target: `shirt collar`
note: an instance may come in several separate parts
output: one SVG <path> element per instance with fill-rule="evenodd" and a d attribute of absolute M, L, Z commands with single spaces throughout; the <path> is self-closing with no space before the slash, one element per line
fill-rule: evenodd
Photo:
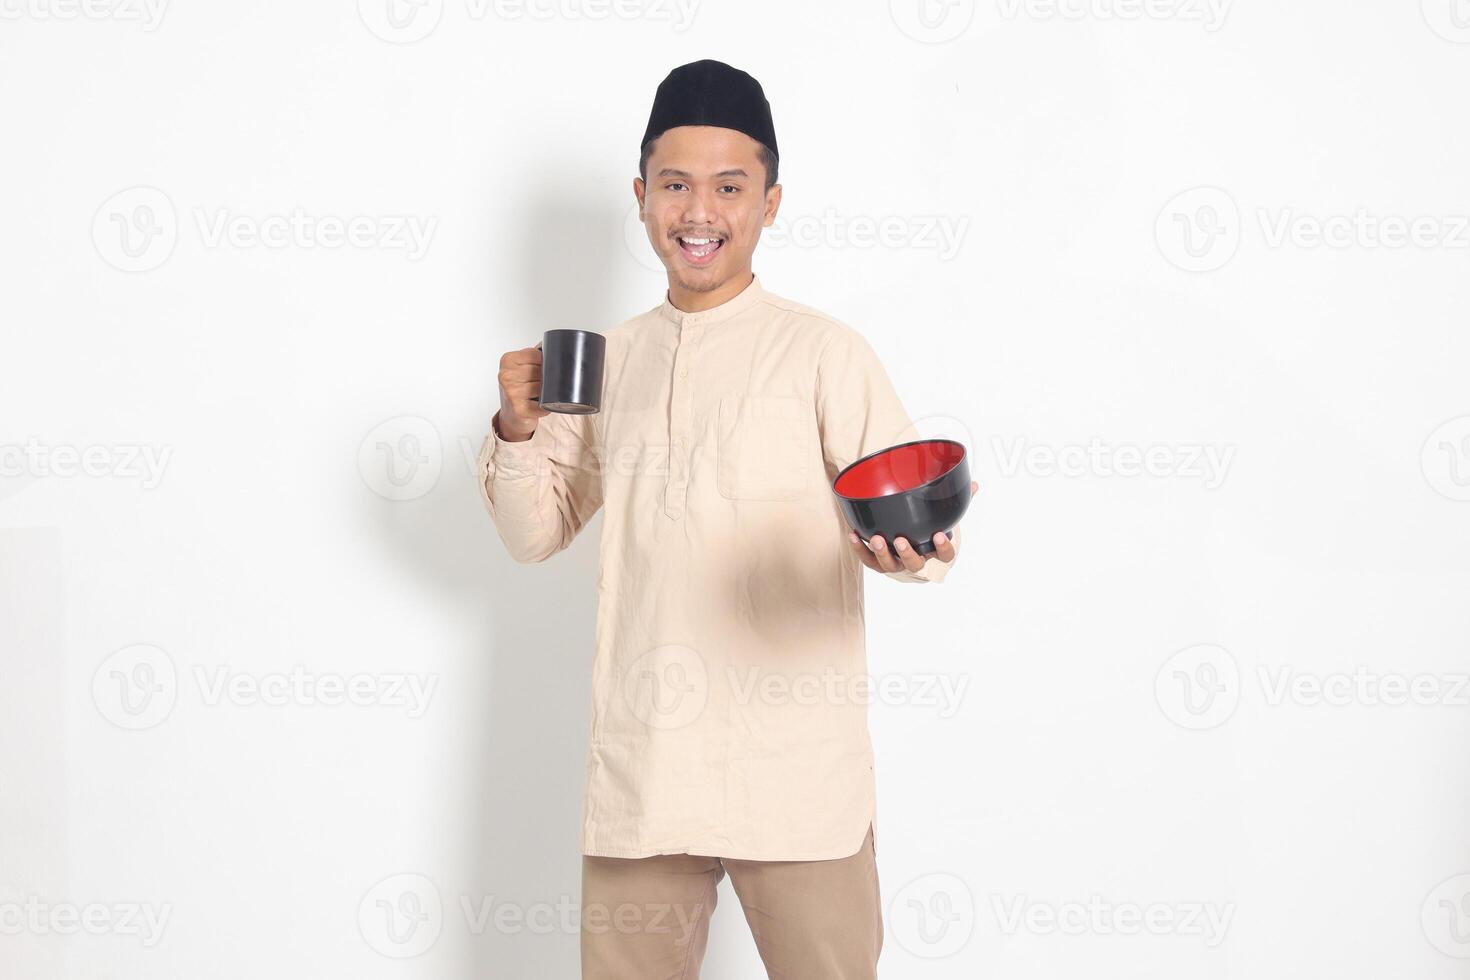
<path fill-rule="evenodd" d="M 753 274 L 752 281 L 745 289 L 734 297 L 719 305 L 710 309 L 696 312 L 687 312 L 676 309 L 669 300 L 667 290 L 659 311 L 664 317 L 682 327 L 690 327 L 721 322 L 753 307 L 765 296 L 765 292 L 757 275 Z"/>

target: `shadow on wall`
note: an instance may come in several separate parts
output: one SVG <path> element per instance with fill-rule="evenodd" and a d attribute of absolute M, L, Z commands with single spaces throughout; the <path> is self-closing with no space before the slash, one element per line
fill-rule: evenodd
<path fill-rule="evenodd" d="M 457 977 L 577 976 L 580 968 L 575 909 L 580 893 L 580 819 L 588 738 L 601 512 L 590 521 L 569 548 L 540 563 L 521 565 L 509 558 L 474 484 L 473 461 L 500 401 L 495 383 L 499 353 L 483 367 L 484 389 L 465 398 L 475 415 L 457 421 L 456 439 L 430 507 L 395 508 L 385 531 L 398 558 L 411 563 L 458 606 L 469 642 L 451 658 L 457 675 L 443 679 L 458 712 L 444 756 L 457 760 L 452 784 L 431 809 L 441 826 L 454 828 L 455 841 L 443 850 L 464 860 L 444 877 L 444 945 L 468 944 L 468 956 L 454 956 Z M 625 210 L 611 202 L 569 202 L 564 189 L 548 181 L 529 205 L 516 208 L 526 224 L 514 230 L 488 215 L 484 234 L 507 238 L 490 244 L 485 253 L 516 257 L 508 278 L 519 284 L 516 293 L 486 295 L 482 307 L 500 352 L 532 346 L 546 329 L 576 325 L 602 332 L 630 315 L 617 304 L 614 282 L 629 266 L 621 252 L 597 246 L 619 229 Z M 533 902 L 552 907 L 554 928 L 530 929 L 524 917 Z M 523 919 L 516 928 L 497 927 L 494 912 L 503 902 L 518 906 Z M 459 896 L 467 894 L 483 930 L 469 922 Z"/>

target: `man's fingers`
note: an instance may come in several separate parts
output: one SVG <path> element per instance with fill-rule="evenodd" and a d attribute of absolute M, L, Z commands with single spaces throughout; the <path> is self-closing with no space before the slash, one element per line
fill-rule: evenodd
<path fill-rule="evenodd" d="M 498 375 L 498 379 L 503 387 L 507 387 L 511 385 L 535 382 L 539 384 L 542 379 L 541 367 L 537 365 L 520 364 L 502 368 Z"/>
<path fill-rule="evenodd" d="M 534 380 L 501 382 L 504 393 L 503 404 L 511 414 L 522 420 L 538 419 L 552 414 L 540 405 L 538 400 L 541 390 L 541 383 L 539 379 Z"/>
<path fill-rule="evenodd" d="M 866 567 L 879 571 L 892 570 L 885 566 L 883 557 L 875 551 L 875 546 L 872 540 L 863 539 L 854 532 L 852 536 L 854 540 L 854 547 L 858 549 L 859 556 Z"/>
<path fill-rule="evenodd" d="M 849 541 L 864 566 L 879 571 L 879 566 L 869 547 L 855 531 L 849 530 Z"/>
<path fill-rule="evenodd" d="M 875 535 L 870 539 L 862 539 L 856 532 L 849 530 L 848 537 L 864 565 L 879 572 L 893 572 L 903 570 L 918 572 L 923 568 L 931 556 L 947 562 L 953 560 L 956 551 L 952 542 L 943 532 L 937 532 L 933 539 L 937 551 L 931 555 L 921 555 L 903 537 L 896 537 L 891 548 L 881 535 Z"/>
<path fill-rule="evenodd" d="M 880 569 L 885 572 L 898 571 L 903 567 L 885 540 L 881 535 L 874 535 L 871 541 Z"/>
<path fill-rule="evenodd" d="M 942 532 L 936 532 L 932 540 L 936 547 L 935 555 L 938 559 L 947 563 L 953 560 L 955 556 L 955 548 L 950 538 Z"/>
<path fill-rule="evenodd" d="M 543 361 L 543 352 L 537 347 L 531 347 L 507 352 L 501 356 L 501 368 L 526 364 L 541 365 Z"/>
<path fill-rule="evenodd" d="M 905 538 L 897 537 L 894 543 L 894 551 L 902 567 L 910 571 L 917 571 L 923 568 L 927 557 L 917 553 Z"/>

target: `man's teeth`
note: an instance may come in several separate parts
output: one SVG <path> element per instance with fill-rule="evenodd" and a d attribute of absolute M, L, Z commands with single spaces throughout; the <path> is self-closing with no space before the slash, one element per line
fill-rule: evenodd
<path fill-rule="evenodd" d="M 678 241 L 690 256 L 697 259 L 702 259 L 711 255 L 722 246 L 722 239 L 715 237 L 695 237 L 679 236 Z"/>

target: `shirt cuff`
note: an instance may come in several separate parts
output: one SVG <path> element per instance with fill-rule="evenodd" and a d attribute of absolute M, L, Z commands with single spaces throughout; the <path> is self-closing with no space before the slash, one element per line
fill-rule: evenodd
<path fill-rule="evenodd" d="M 498 410 L 491 419 L 490 430 L 483 443 L 479 457 L 481 472 L 488 478 L 493 477 L 497 471 L 507 477 L 535 476 L 540 461 L 545 458 L 547 431 L 547 426 L 539 423 L 530 438 L 518 441 L 505 440 L 498 431 Z"/>

